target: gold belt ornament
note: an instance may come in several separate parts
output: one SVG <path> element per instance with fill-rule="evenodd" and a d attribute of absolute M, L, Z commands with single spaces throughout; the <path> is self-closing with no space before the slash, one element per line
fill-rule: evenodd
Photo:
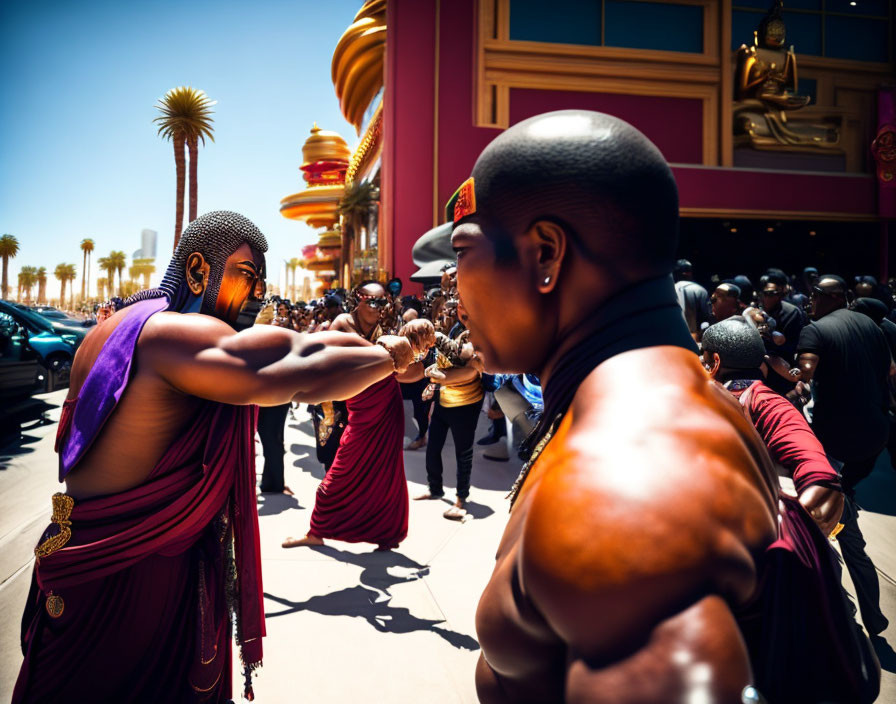
<path fill-rule="evenodd" d="M 70 519 L 74 504 L 74 499 L 69 495 L 62 493 L 57 493 L 52 496 L 53 511 L 51 521 L 59 526 L 59 533 L 46 539 L 35 548 L 34 552 L 37 559 L 48 556 L 65 546 L 71 537 L 71 523 Z"/>

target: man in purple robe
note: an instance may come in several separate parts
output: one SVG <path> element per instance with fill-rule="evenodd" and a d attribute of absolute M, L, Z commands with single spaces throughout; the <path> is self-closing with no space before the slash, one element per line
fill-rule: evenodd
<path fill-rule="evenodd" d="M 13 696 L 13 702 L 163 702 L 226 701 L 231 697 L 231 614 L 246 679 L 245 695 L 251 699 L 251 671 L 261 663 L 264 618 L 254 480 L 254 431 L 258 405 L 344 399 L 406 367 L 415 353 L 406 339 L 386 336 L 375 344 L 346 333 L 301 334 L 273 326 L 251 327 L 264 292 L 266 238 L 250 221 L 234 212 L 214 212 L 196 219 L 183 234 L 160 288 L 138 294 L 88 336 L 76 355 L 57 438 L 60 478 L 67 492 L 54 495 L 52 521 L 35 549 L 36 563 L 22 624 L 23 663 Z"/>

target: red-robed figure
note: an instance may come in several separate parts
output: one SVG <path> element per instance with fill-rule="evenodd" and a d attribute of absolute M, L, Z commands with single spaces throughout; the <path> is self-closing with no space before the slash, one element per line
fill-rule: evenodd
<path fill-rule="evenodd" d="M 264 293 L 264 236 L 249 220 L 235 213 L 215 212 L 196 219 L 185 231 L 160 288 L 139 294 L 90 334 L 76 354 L 57 439 L 60 477 L 67 491 L 54 495 L 52 521 L 38 543 L 33 579 L 22 622 L 23 661 L 12 702 L 162 702 L 225 701 L 231 697 L 231 639 L 235 634 L 246 676 L 246 694 L 251 697 L 251 671 L 261 663 L 264 619 L 254 475 L 254 435 L 257 406 L 347 398 L 406 367 L 415 353 L 406 339 L 387 336 L 374 345 L 353 334 L 327 333 L 304 335 L 272 326 L 251 327 Z"/>

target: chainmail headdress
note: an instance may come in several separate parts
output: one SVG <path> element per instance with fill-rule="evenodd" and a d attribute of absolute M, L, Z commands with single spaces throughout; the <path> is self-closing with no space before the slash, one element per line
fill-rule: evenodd
<path fill-rule="evenodd" d="M 225 262 L 244 242 L 263 253 L 269 248 L 266 239 L 259 229 L 246 217 L 232 211 L 214 211 L 198 217 L 184 231 L 167 269 L 159 288 L 141 291 L 128 299 L 123 305 L 130 305 L 141 300 L 166 296 L 169 300 L 168 310 L 181 311 L 189 301 L 192 295 L 187 284 L 185 270 L 187 258 L 194 252 L 201 253 L 210 266 L 209 278 L 203 298 L 203 311 L 207 312 L 214 306 L 223 276 Z"/>

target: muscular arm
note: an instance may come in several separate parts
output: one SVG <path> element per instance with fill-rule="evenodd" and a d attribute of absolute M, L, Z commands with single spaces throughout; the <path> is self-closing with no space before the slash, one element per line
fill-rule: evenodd
<path fill-rule="evenodd" d="M 785 398 L 769 390 L 762 390 L 753 394 L 750 401 L 750 412 L 756 428 L 763 440 L 773 460 L 788 470 L 793 480 L 801 503 L 819 526 L 825 536 L 829 535 L 839 521 L 842 514 L 844 501 L 838 475 L 827 460 L 823 447 L 810 428 L 803 415 Z"/>
<path fill-rule="evenodd" d="M 394 372 L 393 360 L 385 349 L 369 343 L 355 335 L 333 332 L 305 334 L 271 326 L 257 326 L 238 333 L 224 323 L 208 316 L 164 313 L 151 317 L 139 339 L 139 363 L 176 389 L 188 395 L 236 405 L 255 403 L 266 406 L 279 405 L 291 401 L 310 403 L 349 398 Z"/>
<path fill-rule="evenodd" d="M 819 356 L 815 353 L 804 352 L 799 354 L 797 365 L 801 373 L 801 380 L 808 383 L 813 377 L 819 361 Z"/>
<path fill-rule="evenodd" d="M 397 380 L 401 383 L 411 383 L 419 381 L 424 378 L 424 366 L 422 362 L 415 362 L 408 367 L 408 368 L 404 373 L 397 376 Z"/>
<path fill-rule="evenodd" d="M 439 369 L 433 365 L 428 371 L 427 376 L 434 382 L 446 386 L 461 385 L 473 381 L 479 376 L 479 372 L 474 368 L 469 366 L 465 367 L 454 367 Z"/>

